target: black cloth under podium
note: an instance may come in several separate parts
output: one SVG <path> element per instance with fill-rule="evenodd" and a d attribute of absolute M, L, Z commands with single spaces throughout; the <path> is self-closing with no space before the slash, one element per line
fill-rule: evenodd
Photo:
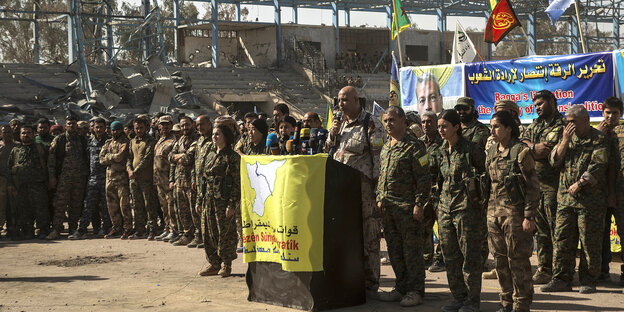
<path fill-rule="evenodd" d="M 315 272 L 289 272 L 281 270 L 281 264 L 270 262 L 255 262 L 249 263 L 246 279 L 249 291 L 248 300 L 306 310 L 324 310 L 365 304 L 365 292 L 363 238 L 361 203 L 361 189 L 360 174 L 357 170 L 329 158 L 326 165 L 324 207 L 317 207 L 324 210 L 324 223 L 323 234 L 323 271 Z"/>

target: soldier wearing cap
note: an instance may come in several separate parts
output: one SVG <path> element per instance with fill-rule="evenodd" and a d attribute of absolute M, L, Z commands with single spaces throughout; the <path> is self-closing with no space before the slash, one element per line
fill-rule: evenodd
<path fill-rule="evenodd" d="M 88 225 L 93 221 L 93 225 L 94 233 L 102 237 L 110 231 L 112 226 L 106 205 L 105 177 L 106 173 L 106 166 L 101 164 L 99 158 L 100 152 L 103 146 L 108 139 L 106 132 L 106 121 L 102 118 L 98 118 L 94 120 L 94 134 L 90 139 L 87 146 L 89 161 L 89 174 L 84 205 L 78 229 L 67 238 L 72 239 L 85 239 Z"/>
<path fill-rule="evenodd" d="M 175 137 L 171 131 L 173 124 L 172 118 L 168 115 L 163 115 L 158 120 L 159 138 L 155 146 L 154 159 L 154 183 L 157 189 L 158 197 L 163 214 L 164 224 L 164 232 L 155 238 L 161 240 L 171 234 L 177 235 L 177 225 L 173 201 L 173 193 L 169 184 L 170 162 L 168 157 L 176 141 Z"/>
<path fill-rule="evenodd" d="M 526 129 L 520 136 L 521 140 L 528 145 L 535 160 L 535 168 L 540 185 L 541 195 L 535 219 L 537 231 L 536 235 L 537 259 L 538 267 L 532 279 L 534 284 L 544 284 L 550 282 L 552 275 L 554 231 L 557 207 L 557 191 L 559 183 L 559 173 L 551 165 L 548 160 L 548 156 L 554 147 L 561 139 L 565 125 L 565 119 L 557 109 L 557 101 L 553 93 L 547 90 L 540 90 L 533 98 L 534 107 L 538 117 Z"/>
<path fill-rule="evenodd" d="M 9 125 L 12 131 L 14 140 L 19 141 L 20 135 L 20 128 L 23 124 L 24 123 L 20 120 L 16 118 L 10 120 Z"/>
<path fill-rule="evenodd" d="M 87 151 L 87 142 L 86 138 L 78 133 L 77 124 L 77 119 L 72 116 L 66 117 L 65 132 L 56 137 L 51 144 L 47 163 L 49 175 L 49 188 L 56 188 L 56 192 L 53 204 L 54 206 L 54 216 L 52 222 L 52 230 L 45 239 L 51 240 L 58 239 L 61 231 L 66 213 L 68 218 L 69 228 L 69 234 L 74 233 L 77 229 L 80 216 L 82 210 L 87 177 L 89 173 L 89 157 Z"/>
<path fill-rule="evenodd" d="M 86 121 L 78 121 L 77 124 L 79 133 L 86 138 L 88 138 L 90 134 L 89 129 L 89 123 Z"/>
<path fill-rule="evenodd" d="M 174 124 L 171 131 L 173 134 L 176 140 L 176 141 L 180 139 L 181 135 L 182 137 L 181 130 L 179 124 Z"/>
<path fill-rule="evenodd" d="M 100 164 L 107 166 L 106 173 L 106 183 L 105 187 L 108 212 L 112 223 L 112 229 L 104 238 L 115 238 L 120 237 L 127 240 L 132 233 L 133 219 L 132 211 L 130 201 L 129 178 L 126 169 L 126 165 L 129 155 L 129 148 L 130 142 L 124 133 L 122 123 L 118 121 L 113 121 L 110 126 L 112 137 L 106 141 L 100 152 L 99 158 Z"/>
<path fill-rule="evenodd" d="M 462 136 L 467 140 L 476 144 L 484 154 L 488 137 L 490 136 L 490 129 L 482 123 L 477 120 L 479 115 L 476 109 L 474 100 L 469 97 L 459 97 L 455 106 L 455 110 L 460 117 L 462 132 Z M 489 251 L 487 244 L 488 244 L 487 240 L 483 240 L 482 252 L 484 267 L 484 272 L 489 271 L 486 267 L 486 263 Z M 487 237 L 487 229 L 484 227 L 484 237 Z M 483 214 L 484 219 L 484 223 L 486 222 L 485 218 L 485 214 Z M 479 208 L 485 211 L 485 207 Z M 487 275 L 484 277 L 492 277 Z"/>
<path fill-rule="evenodd" d="M 490 136 L 490 132 L 487 126 L 477 120 L 479 115 L 475 107 L 475 103 L 473 99 L 469 97 L 459 97 L 455 106 L 455 111 L 459 114 L 462 126 L 462 136 L 469 141 L 476 143 L 482 150 L 485 150 L 485 146 L 488 138 Z"/>

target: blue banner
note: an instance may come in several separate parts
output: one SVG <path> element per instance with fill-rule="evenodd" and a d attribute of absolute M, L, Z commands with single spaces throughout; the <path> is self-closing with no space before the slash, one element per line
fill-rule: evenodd
<path fill-rule="evenodd" d="M 507 99 L 515 101 L 521 109 L 520 118 L 524 123 L 530 123 L 537 115 L 533 107 L 532 99 L 535 93 L 543 89 L 549 90 L 554 93 L 558 101 L 558 110 L 563 113 L 573 104 L 583 104 L 589 112 L 592 121 L 602 120 L 602 102 L 608 97 L 614 95 L 614 78 L 613 51 L 587 54 L 559 56 L 535 56 L 512 60 L 472 63 L 465 65 L 466 96 L 472 97 L 475 101 L 481 121 L 489 123 L 492 114 L 495 101 Z"/>

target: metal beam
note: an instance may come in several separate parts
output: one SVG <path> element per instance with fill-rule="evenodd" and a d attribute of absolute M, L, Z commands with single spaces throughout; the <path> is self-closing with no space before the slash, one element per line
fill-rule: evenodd
<path fill-rule="evenodd" d="M 538 52 L 537 48 L 536 35 L 535 14 L 532 12 L 528 14 L 527 19 L 527 29 L 528 43 L 527 47 L 528 51 L 527 50 L 527 55 L 533 55 Z"/>
<path fill-rule="evenodd" d="M 338 17 L 339 10 L 337 1 L 333 1 L 331 4 L 332 10 L 332 23 L 335 30 L 336 48 L 336 56 L 340 55 L 340 46 L 339 25 L 339 15 Z"/>
<path fill-rule="evenodd" d="M 113 53 L 114 45 L 114 38 L 112 22 L 112 16 L 113 10 L 110 4 L 107 1 L 106 5 L 107 23 L 106 27 L 107 31 L 107 40 L 108 62 L 114 62 L 114 59 L 112 58 L 114 51 Z"/>
<path fill-rule="evenodd" d="M 150 27 L 145 27 L 143 37 L 144 38 L 143 43 L 143 59 L 145 62 L 149 58 L 151 51 L 151 32 Z M 150 0 L 142 0 L 142 12 L 145 19 L 150 13 L 151 9 L 150 3 Z"/>
<path fill-rule="evenodd" d="M 570 54 L 575 54 L 579 52 L 579 30 L 577 20 L 575 15 L 572 15 L 570 19 L 569 26 L 569 30 L 570 36 L 569 38 L 570 48 L 569 50 Z"/>
<path fill-rule="evenodd" d="M 211 17 L 212 33 L 211 32 L 212 42 L 212 68 L 219 68 L 219 49 L 218 26 L 218 0 L 210 0 Z"/>
<path fill-rule="evenodd" d="M 32 15 L 34 20 L 33 25 L 33 30 L 34 48 L 33 46 L 34 54 L 34 63 L 39 65 L 40 61 L 40 51 L 39 30 L 39 21 L 38 23 L 40 7 L 40 2 L 39 0 L 35 0 L 34 3 L 34 10 L 36 13 Z"/>
<path fill-rule="evenodd" d="M 347 7 L 344 8 L 345 18 L 345 25 L 349 27 L 351 26 L 350 9 Z"/>
<path fill-rule="evenodd" d="M 292 16 L 293 22 L 294 24 L 298 24 L 298 6 L 295 4 L 293 4 L 292 9 Z"/>
<path fill-rule="evenodd" d="M 280 0 L 274 0 L 274 21 L 276 25 L 276 38 L 277 66 L 279 67 L 281 66 L 282 58 L 282 40 L 281 17 L 281 9 Z"/>
<path fill-rule="evenodd" d="M 236 21 L 240 22 L 241 20 L 241 4 L 240 2 L 236 2 L 235 5 L 235 9 Z"/>
<path fill-rule="evenodd" d="M 179 25 L 180 27 L 180 5 L 179 0 L 173 0 L 173 14 L 175 19 L 174 24 L 175 22 L 174 39 L 174 56 L 176 60 L 176 61 L 180 61 L 179 40 L 180 40 L 178 30 Z"/>
<path fill-rule="evenodd" d="M 439 8 L 437 9 L 436 10 L 438 19 L 437 24 L 437 29 L 440 33 L 440 43 L 439 47 L 440 51 L 439 57 L 441 58 L 439 60 L 440 64 L 444 64 L 446 60 L 446 53 L 444 43 L 445 37 L 445 33 L 447 29 L 447 19 L 445 10 L 443 8 Z"/>

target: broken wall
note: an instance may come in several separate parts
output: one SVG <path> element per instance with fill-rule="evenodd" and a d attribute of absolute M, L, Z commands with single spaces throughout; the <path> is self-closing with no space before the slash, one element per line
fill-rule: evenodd
<path fill-rule="evenodd" d="M 242 61 L 244 63 L 249 63 L 254 66 L 259 67 L 267 67 L 276 65 L 277 61 L 276 31 L 276 27 L 272 26 L 247 30 L 242 30 L 238 31 L 238 38 L 241 49 Z"/>

